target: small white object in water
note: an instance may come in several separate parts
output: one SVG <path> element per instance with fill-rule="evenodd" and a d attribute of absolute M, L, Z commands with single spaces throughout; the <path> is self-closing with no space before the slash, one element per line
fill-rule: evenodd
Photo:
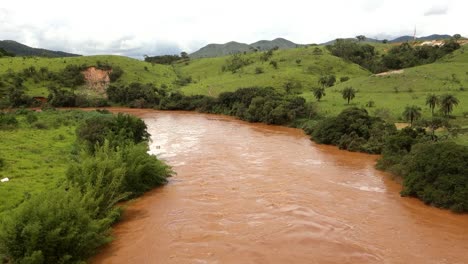
<path fill-rule="evenodd" d="M 8 182 L 9 180 L 9 178 L 4 178 L 0 180 L 0 182 Z"/>

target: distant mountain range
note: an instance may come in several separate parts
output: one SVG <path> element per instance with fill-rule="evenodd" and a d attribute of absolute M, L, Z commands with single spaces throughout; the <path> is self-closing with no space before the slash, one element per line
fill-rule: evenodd
<path fill-rule="evenodd" d="M 426 41 L 435 40 L 446 39 L 452 37 L 451 35 L 444 34 L 442 35 L 438 34 L 434 34 L 432 35 L 421 37 L 417 37 L 416 40 L 419 41 Z M 397 43 L 411 41 L 413 40 L 413 36 L 407 36 L 401 36 L 391 40 L 388 40 L 388 43 Z M 375 43 L 378 42 L 382 42 L 383 40 L 376 39 L 372 38 L 367 38 L 366 37 L 365 42 L 371 42 Z M 333 44 L 336 40 L 337 39 L 322 43 L 320 44 L 323 45 L 328 45 Z M 356 38 L 347 38 L 345 39 L 352 40 L 356 40 Z"/>
<path fill-rule="evenodd" d="M 292 42 L 283 38 L 277 38 L 273 40 L 262 40 L 249 44 L 241 43 L 232 41 L 224 44 L 210 44 L 189 55 L 192 58 L 215 57 L 222 56 L 239 53 L 248 52 L 256 50 L 262 51 L 271 49 L 277 47 L 280 49 L 286 49 L 295 48 L 302 45 Z"/>
<path fill-rule="evenodd" d="M 54 51 L 45 49 L 35 48 L 30 47 L 12 40 L 4 40 L 0 42 L 0 47 L 6 51 L 14 54 L 17 56 L 27 56 L 50 57 L 72 57 L 81 56 L 81 55 L 63 52 L 61 51 Z"/>
<path fill-rule="evenodd" d="M 277 38 L 271 41 L 267 40 L 261 40 L 251 44 L 240 43 L 233 41 L 223 44 L 209 44 L 194 52 L 189 55 L 192 58 L 217 57 L 229 55 L 238 53 L 249 52 L 256 50 L 264 51 L 277 47 L 280 49 L 286 49 L 295 48 L 303 45 L 292 42 L 283 38 Z M 446 34 L 442 35 L 436 34 L 417 38 L 416 40 L 420 41 L 437 40 L 450 38 L 451 36 Z M 396 43 L 414 40 L 412 36 L 402 36 L 388 41 L 390 43 Z M 371 38 L 366 38 L 364 42 L 378 43 L 382 42 L 382 40 Z M 328 45 L 333 44 L 337 39 L 319 44 L 322 45 Z M 356 40 L 356 38 L 346 38 L 350 40 Z"/>

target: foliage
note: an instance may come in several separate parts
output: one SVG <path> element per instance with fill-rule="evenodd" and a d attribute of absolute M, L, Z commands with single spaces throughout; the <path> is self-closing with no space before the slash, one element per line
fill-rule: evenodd
<path fill-rule="evenodd" d="M 99 115 L 86 119 L 82 125 L 77 130 L 77 134 L 78 140 L 82 142 L 87 146 L 89 150 L 93 151 L 95 147 L 103 145 L 106 139 L 110 141 L 111 146 L 117 146 L 125 144 L 129 142 L 136 144 L 138 143 L 147 141 L 149 137 L 147 130 L 146 124 L 140 119 L 127 114 L 119 114 L 115 115 Z"/>
<path fill-rule="evenodd" d="M 385 71 L 379 63 L 379 55 L 373 46 L 369 44 L 365 44 L 357 43 L 353 40 L 337 39 L 333 45 L 328 45 L 327 47 L 330 52 L 334 55 L 357 64 L 375 73 Z"/>
<path fill-rule="evenodd" d="M 421 116 L 421 108 L 417 106 L 413 105 L 414 106 L 406 106 L 404 111 L 403 114 L 403 118 L 404 116 L 405 120 L 410 121 L 410 125 L 412 126 L 414 121 L 419 119 Z"/>
<path fill-rule="evenodd" d="M 247 57 L 241 54 L 234 54 L 227 59 L 222 67 L 222 71 L 229 71 L 233 73 L 235 73 L 245 66 L 246 66 L 253 63 L 254 62 Z"/>
<path fill-rule="evenodd" d="M 379 118 L 369 116 L 368 112 L 366 110 L 353 107 L 345 110 L 335 117 L 326 118 L 318 123 L 312 132 L 312 139 L 318 143 L 336 145 L 343 149 L 346 149 L 352 151 L 358 151 L 379 154 L 382 150 L 385 137 L 394 133 L 396 129 L 395 129 L 394 125 L 387 124 Z"/>
<path fill-rule="evenodd" d="M 322 87 L 315 87 L 314 89 L 313 87 L 313 91 L 314 97 L 318 100 L 316 101 L 320 101 L 321 98 L 326 95 L 325 93 L 325 89 Z"/>
<path fill-rule="evenodd" d="M 402 163 L 403 169 L 403 187 L 402 195 L 418 197 L 426 203 L 439 207 L 448 208 L 456 212 L 468 212 L 468 147 L 457 145 L 451 142 L 435 142 L 435 143 L 415 145 L 410 154 L 406 156 Z"/>
<path fill-rule="evenodd" d="M 459 100 L 454 96 L 450 94 L 443 94 L 439 100 L 440 107 L 445 116 L 448 116 L 453 110 L 454 106 L 456 106 L 459 104 Z"/>
<path fill-rule="evenodd" d="M 439 98 L 434 94 L 428 94 L 426 98 L 426 105 L 430 105 L 429 106 L 431 110 L 432 115 L 434 115 L 434 110 L 436 106 L 439 102 Z"/>
<path fill-rule="evenodd" d="M 3 48 L 0 48 L 0 58 L 3 57 L 14 57 L 15 55 L 16 54 L 7 51 Z"/>
<path fill-rule="evenodd" d="M 354 99 L 355 95 L 357 92 L 354 88 L 350 87 L 345 87 L 341 92 L 343 99 L 346 99 L 347 101 L 348 106 L 350 102 L 350 100 Z"/>
<path fill-rule="evenodd" d="M 66 89 L 62 89 L 55 87 L 49 87 L 49 90 L 48 103 L 53 106 L 58 107 L 72 107 L 76 106 L 76 96 L 73 91 Z"/>
<path fill-rule="evenodd" d="M 335 75 L 324 75 L 320 77 L 318 81 L 318 84 L 325 88 L 326 87 L 330 87 L 334 85 L 336 81 L 336 79 Z"/>
<path fill-rule="evenodd" d="M 18 127 L 18 121 L 15 116 L 15 115 L 7 113 L 0 112 L 0 128 L 1 130 L 6 129 L 12 129 Z"/>
<path fill-rule="evenodd" d="M 59 188 L 34 196 L 27 200 L 1 220 L 0 241 L 4 248 L 6 254 L 16 263 L 78 263 L 92 255 L 96 248 L 111 240 L 108 231 L 111 222 L 108 218 L 98 219 L 93 217 L 95 205 L 92 201 L 87 199 L 76 188 Z"/>
<path fill-rule="evenodd" d="M 176 55 L 163 55 L 161 56 L 145 56 L 144 59 L 145 62 L 169 65 L 177 61 L 182 59 L 180 56 Z"/>
<path fill-rule="evenodd" d="M 111 71 L 109 75 L 109 78 L 111 82 L 115 82 L 116 81 L 122 76 L 124 72 L 122 68 L 118 66 L 114 66 Z"/>

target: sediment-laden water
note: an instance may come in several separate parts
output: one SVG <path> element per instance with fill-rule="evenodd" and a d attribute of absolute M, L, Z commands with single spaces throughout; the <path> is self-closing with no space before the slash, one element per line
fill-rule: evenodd
<path fill-rule="evenodd" d="M 318 145 L 297 129 L 242 122 L 229 117 L 181 112 L 159 112 L 148 110 L 114 109 L 124 111 L 143 117 L 152 136 L 151 151 L 172 165 L 177 173 L 168 185 L 150 192 L 129 205 L 122 222 L 114 227 L 115 240 L 93 259 L 94 263 L 353 263 L 468 263 L 468 216 L 430 207 L 415 199 L 399 197 L 401 187 L 386 174 L 373 168 L 377 156 L 341 151 L 334 147 Z"/>

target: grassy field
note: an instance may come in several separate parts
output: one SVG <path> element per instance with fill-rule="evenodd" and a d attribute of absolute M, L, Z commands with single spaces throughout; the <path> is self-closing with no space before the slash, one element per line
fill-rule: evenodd
<path fill-rule="evenodd" d="M 55 189 L 56 184 L 64 178 L 65 172 L 71 157 L 71 152 L 75 143 L 76 135 L 75 131 L 78 124 L 86 115 L 90 115 L 93 113 L 88 113 L 76 111 L 45 111 L 47 112 L 36 113 L 32 112 L 26 115 L 17 115 L 19 126 L 13 129 L 0 129 L 1 147 L 0 152 L 0 156 L 3 160 L 4 166 L 0 168 L 0 178 L 8 177 L 11 181 L 4 183 L 0 183 L 0 214 L 15 207 L 27 196 L 31 195 L 51 189 Z M 32 122 L 27 120 L 27 116 L 36 116 L 37 120 Z"/>
<path fill-rule="evenodd" d="M 152 83 L 159 87 L 164 84 L 168 87 L 173 87 L 177 77 L 171 66 L 156 64 L 152 64 L 139 60 L 121 56 L 105 55 L 98 56 L 88 56 L 64 58 L 49 58 L 27 57 L 0 58 L 0 72 L 7 72 L 11 70 L 14 72 L 19 72 L 26 68 L 33 66 L 38 70 L 42 67 L 47 67 L 52 72 L 57 72 L 69 65 L 80 65 L 95 66 L 98 61 L 114 66 L 119 66 L 124 70 L 124 74 L 117 80 L 117 84 L 127 84 L 133 82 L 148 83 Z M 28 88 L 27 93 L 32 96 L 48 96 L 47 86 L 50 84 L 41 82 L 35 83 L 30 79 L 23 85 Z"/>
<path fill-rule="evenodd" d="M 197 59 L 190 61 L 187 66 L 184 62 L 176 65 L 176 69 L 182 76 L 191 76 L 194 82 L 180 89 L 186 94 L 201 94 L 205 95 L 216 96 L 221 92 L 232 91 L 242 87 L 263 86 L 270 86 L 279 89 L 283 89 L 285 83 L 291 81 L 302 84 L 301 90 L 307 90 L 312 87 L 317 86 L 317 82 L 321 75 L 330 74 L 336 75 L 337 79 L 341 77 L 347 76 L 353 79 L 359 77 L 363 77 L 371 75 L 368 71 L 355 64 L 347 62 L 337 57 L 330 55 L 324 47 L 319 47 L 323 54 L 318 56 L 314 54 L 314 47 L 303 47 L 295 49 L 281 50 L 275 51 L 270 60 L 278 61 L 278 69 L 274 69 L 268 62 L 265 62 L 260 59 L 262 53 L 251 53 L 244 56 L 254 62 L 235 73 L 229 71 L 223 72 L 222 67 L 226 62 L 229 57 L 224 57 Z M 264 72 L 260 74 L 255 73 L 256 68 L 261 68 Z M 300 60 L 299 64 L 295 60 Z"/>

